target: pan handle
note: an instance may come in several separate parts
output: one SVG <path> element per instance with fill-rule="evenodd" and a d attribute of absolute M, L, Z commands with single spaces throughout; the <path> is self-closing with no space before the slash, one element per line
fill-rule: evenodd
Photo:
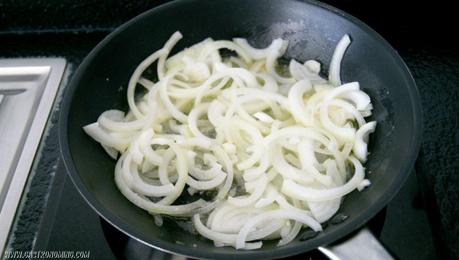
<path fill-rule="evenodd" d="M 378 260 L 395 259 L 384 247 L 372 233 L 369 229 L 365 227 L 352 237 L 345 241 L 341 243 L 333 245 L 319 247 L 318 250 L 320 251 L 331 260 L 342 260 L 357 259 L 368 260 L 366 259 Z"/>

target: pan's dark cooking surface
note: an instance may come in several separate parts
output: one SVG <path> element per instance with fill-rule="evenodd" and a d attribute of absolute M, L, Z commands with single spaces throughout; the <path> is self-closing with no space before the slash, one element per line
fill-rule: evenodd
<path fill-rule="evenodd" d="M 422 8 L 407 21 L 403 8 L 392 13 L 390 22 L 376 10 L 387 12 L 389 8 L 379 4 L 328 2 L 348 12 L 372 26 L 395 47 L 396 51 L 369 28 L 338 10 L 314 2 L 269 0 L 265 1 L 203 1 L 191 0 L 179 1 L 149 12 L 118 30 L 97 47 L 81 65 L 83 59 L 95 45 L 122 23 L 159 3 L 155 1 L 138 3 L 110 3 L 106 1 L 100 6 L 91 3 L 62 6 L 33 1 L 28 9 L 53 15 L 63 12 L 62 18 L 34 24 L 28 18 L 12 19 L 8 13 L 18 11 L 21 7 L 0 0 L 5 24 L 0 26 L 1 56 L 64 56 L 71 63 L 66 72 L 71 81 L 61 83 L 62 97 L 58 98 L 48 124 L 48 134 L 44 137 L 11 231 L 7 250 L 89 250 L 93 259 L 168 259 L 172 257 L 133 239 L 116 229 L 113 225 L 148 244 L 184 254 L 203 257 L 279 257 L 302 253 L 347 235 L 368 221 L 370 228 L 394 256 L 403 259 L 409 258 L 426 259 L 456 257 L 458 249 L 454 215 L 458 207 L 449 196 L 454 189 L 454 169 L 457 165 L 457 115 L 458 82 L 459 52 L 446 43 L 422 38 L 418 25 L 437 39 L 440 32 L 432 32 L 432 25 L 426 22 L 417 22 L 427 10 Z M 375 117 L 380 123 L 372 144 L 372 152 L 367 167 L 371 172 L 372 187 L 361 194 L 351 194 L 340 210 L 350 217 L 341 224 L 327 226 L 324 232 L 306 241 L 297 240 L 281 249 L 269 245 L 254 252 L 236 251 L 231 248 L 214 248 L 208 240 L 186 233 L 175 222 L 160 229 L 153 225 L 149 215 L 134 207 L 118 193 L 113 182 L 113 163 L 81 130 L 81 126 L 95 120 L 101 112 L 124 101 L 118 92 L 109 90 L 114 86 L 124 86 L 136 65 L 149 53 L 158 48 L 169 35 L 178 28 L 185 36 L 178 49 L 209 36 L 214 38 L 247 37 L 256 45 L 262 46 L 274 38 L 281 36 L 296 44 L 286 52 L 288 57 L 319 59 L 326 67 L 334 45 L 343 33 L 349 33 L 353 41 L 342 67 L 344 81 L 358 80 L 375 102 Z M 422 152 L 413 171 L 411 167 L 416 157 L 421 128 L 415 85 L 397 52 L 403 57 L 415 79 L 422 99 L 424 123 Z M 62 139 L 63 161 L 58 141 L 58 127 L 66 128 Z M 323 258 L 316 250 L 302 257 Z M 99 217 L 78 192 L 78 189 L 103 218 Z M 303 53 L 319 53 L 314 58 Z M 68 176 L 69 170 L 77 189 Z M 398 188 L 407 180 L 397 195 Z"/>

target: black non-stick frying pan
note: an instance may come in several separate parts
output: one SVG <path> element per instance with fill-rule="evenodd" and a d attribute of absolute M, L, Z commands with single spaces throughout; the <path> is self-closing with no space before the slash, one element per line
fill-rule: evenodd
<path fill-rule="evenodd" d="M 319 2 L 287 0 L 181 0 L 172 2 L 146 12 L 123 25 L 108 36 L 89 54 L 77 70 L 65 92 L 60 119 L 60 140 L 63 158 L 68 171 L 74 183 L 84 198 L 101 217 L 125 233 L 155 248 L 197 258 L 272 258 L 298 254 L 332 242 L 359 228 L 384 207 L 397 192 L 410 172 L 418 151 L 422 126 L 421 121 L 420 99 L 414 82 L 406 66 L 395 50 L 380 36 L 370 28 L 355 18 L 339 10 Z M 114 185 L 114 163 L 100 146 L 82 131 L 82 126 L 95 121 L 103 111 L 113 108 L 127 110 L 126 87 L 131 74 L 139 63 L 150 54 L 161 47 L 171 34 L 179 29 L 185 37 L 176 47 L 176 51 L 209 37 L 216 39 L 247 38 L 254 46 L 265 47 L 275 38 L 281 37 L 290 41 L 286 56 L 300 60 L 317 59 L 327 68 L 336 43 L 346 32 L 351 36 L 352 42 L 342 62 L 342 78 L 344 82 L 359 81 L 362 87 L 370 96 L 374 105 L 373 117 L 378 123 L 377 129 L 370 141 L 370 156 L 366 164 L 367 176 L 373 184 L 362 192 L 354 192 L 346 197 L 339 212 L 349 216 L 342 224 L 328 225 L 323 232 L 305 242 L 298 239 L 283 247 L 276 247 L 276 241 L 266 242 L 261 249 L 252 251 L 239 251 L 229 247 L 215 247 L 211 241 L 183 229 L 175 220 L 166 218 L 163 227 L 156 226 L 151 216 L 126 200 Z"/>

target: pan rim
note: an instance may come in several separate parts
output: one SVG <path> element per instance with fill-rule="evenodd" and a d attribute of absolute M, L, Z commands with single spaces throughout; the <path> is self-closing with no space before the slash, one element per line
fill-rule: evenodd
<path fill-rule="evenodd" d="M 65 168 L 78 191 L 84 199 L 97 214 L 120 231 L 142 243 L 159 250 L 171 253 L 197 258 L 221 258 L 225 259 L 237 257 L 248 258 L 273 258 L 284 257 L 302 253 L 337 240 L 341 238 L 362 226 L 386 205 L 398 192 L 409 175 L 413 167 L 421 145 L 422 127 L 422 115 L 420 95 L 412 75 L 404 61 L 387 41 L 375 31 L 363 22 L 349 14 L 332 6 L 313 0 L 289 0 L 295 2 L 299 2 L 318 7 L 340 16 L 354 24 L 382 44 L 399 67 L 404 75 L 413 113 L 413 132 L 409 141 L 411 150 L 409 158 L 400 169 L 400 174 L 395 177 L 389 185 L 386 193 L 381 197 L 363 213 L 352 220 L 334 230 L 312 240 L 296 245 L 279 247 L 262 251 L 235 251 L 218 253 L 201 250 L 184 245 L 176 244 L 152 237 L 148 237 L 136 230 L 106 209 L 86 187 L 80 177 L 72 158 L 68 141 L 68 118 L 71 105 L 79 81 L 96 54 L 108 44 L 115 37 L 137 21 L 161 11 L 187 2 L 191 3 L 199 0 L 180 0 L 166 3 L 145 12 L 133 18 L 119 27 L 108 35 L 88 54 L 75 72 L 69 84 L 64 91 L 59 118 L 59 144 Z"/>

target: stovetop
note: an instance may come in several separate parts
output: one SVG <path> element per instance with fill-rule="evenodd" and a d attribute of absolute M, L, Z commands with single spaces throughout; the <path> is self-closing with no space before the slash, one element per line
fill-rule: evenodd
<path fill-rule="evenodd" d="M 382 34 L 399 52 L 408 65 L 418 85 L 423 102 L 424 130 L 422 150 L 416 169 L 398 194 L 388 206 L 383 221 L 377 221 L 381 240 L 395 256 L 401 259 L 459 258 L 459 221 L 457 217 L 459 210 L 459 175 L 457 170 L 459 165 L 459 101 L 459 52 L 455 42 L 449 39 L 451 25 L 444 19 L 437 19 L 432 15 L 440 10 L 441 17 L 455 18 L 444 13 L 449 7 L 439 2 L 405 7 L 390 1 L 326 1 L 358 17 Z M 40 156 L 36 157 L 9 237 L 8 250 L 28 251 L 33 249 L 60 250 L 90 250 L 92 259 L 113 259 L 126 253 L 127 244 L 134 244 L 126 237 L 120 235 L 121 242 L 108 243 L 102 227 L 107 228 L 79 195 L 68 178 L 60 162 L 56 123 L 60 105 L 57 101 L 47 124 L 48 137 L 42 139 L 40 146 Z M 0 57 L 42 56 L 51 57 L 61 56 L 70 61 L 64 77 L 70 77 L 73 70 L 91 49 L 121 22 L 163 1 L 120 1 L 116 3 L 108 1 L 101 5 L 84 0 L 74 5 L 53 5 L 53 1 L 40 1 L 28 0 L 20 1 L 23 7 L 0 0 L 0 16 L 3 22 L 0 26 Z M 18 19 L 16 12 L 25 6 L 32 11 Z M 147 250 L 145 257 L 157 254 Z M 65 88 L 66 82 L 62 83 L 60 93 Z"/>

